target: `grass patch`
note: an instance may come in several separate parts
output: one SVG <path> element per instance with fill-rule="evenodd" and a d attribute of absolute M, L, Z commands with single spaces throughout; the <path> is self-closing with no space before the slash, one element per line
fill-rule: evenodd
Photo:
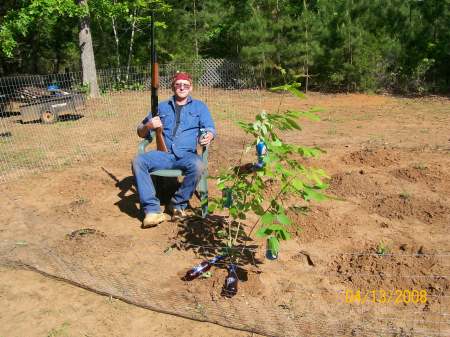
<path fill-rule="evenodd" d="M 383 141 L 384 139 L 384 135 L 378 134 L 370 134 L 368 135 L 370 140 L 374 141 L 378 140 Z"/>
<path fill-rule="evenodd" d="M 94 118 L 105 118 L 118 117 L 118 112 L 114 111 L 97 111 L 93 113 Z"/>
<path fill-rule="evenodd" d="M 4 156 L 7 162 L 9 167 L 15 167 L 13 168 L 23 167 L 29 165 L 35 166 L 36 163 L 47 159 L 47 155 L 43 149 L 36 148 L 34 149 L 25 149 L 17 150 L 15 149 L 7 151 L 4 152 Z"/>
<path fill-rule="evenodd" d="M 47 337 L 64 337 L 69 336 L 67 331 L 70 325 L 70 323 L 66 322 L 64 322 L 60 327 L 51 329 L 47 335 Z"/>
<path fill-rule="evenodd" d="M 409 200 L 411 198 L 411 194 L 407 192 L 401 192 L 399 195 L 400 198 L 404 200 Z"/>
<path fill-rule="evenodd" d="M 427 165 L 421 162 L 418 163 L 414 165 L 413 166 L 414 169 L 421 170 L 426 170 L 428 168 Z"/>
<path fill-rule="evenodd" d="M 354 120 L 359 121 L 364 121 L 373 120 L 374 118 L 375 117 L 371 116 L 367 113 L 360 115 L 354 118 Z"/>
<path fill-rule="evenodd" d="M 327 130 L 327 134 L 333 136 L 337 134 L 337 130 L 335 126 L 331 127 L 331 128 Z"/>
<path fill-rule="evenodd" d="M 79 126 L 79 124 L 74 123 L 78 120 L 67 120 L 63 122 L 61 120 L 53 125 L 57 128 L 72 128 L 76 126 Z"/>
<path fill-rule="evenodd" d="M 379 242 L 376 248 L 376 252 L 377 254 L 382 256 L 388 254 L 389 254 L 390 250 L 389 246 L 383 241 L 383 240 Z"/>

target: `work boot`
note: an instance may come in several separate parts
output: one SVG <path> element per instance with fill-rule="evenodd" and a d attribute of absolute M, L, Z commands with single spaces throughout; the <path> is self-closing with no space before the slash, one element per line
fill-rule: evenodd
<path fill-rule="evenodd" d="M 147 213 L 143 221 L 142 228 L 149 228 L 157 226 L 157 225 L 165 220 L 165 215 L 162 213 Z"/>

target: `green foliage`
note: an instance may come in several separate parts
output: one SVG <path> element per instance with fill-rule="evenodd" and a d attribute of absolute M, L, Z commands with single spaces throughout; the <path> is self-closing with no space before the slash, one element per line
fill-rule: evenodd
<path fill-rule="evenodd" d="M 146 90 L 144 84 L 140 83 L 134 83 L 129 81 L 125 81 L 121 80 L 122 81 L 116 81 L 111 85 L 110 86 L 101 88 L 102 95 L 103 94 L 105 94 L 109 92 L 118 91 L 130 90 L 131 91 L 142 91 Z"/>
<path fill-rule="evenodd" d="M 156 11 L 159 62 L 191 63 L 194 59 L 210 57 L 235 59 L 255 65 L 258 75 L 258 81 L 268 87 L 291 81 L 299 81 L 304 86 L 322 90 L 375 92 L 381 90 L 424 93 L 432 91 L 449 91 L 450 76 L 448 48 L 450 42 L 450 0 L 410 1 L 398 0 L 286 1 L 264 0 L 199 0 L 184 2 L 172 0 L 87 0 L 88 6 L 78 6 L 75 0 L 3 0 L 0 10 L 0 74 L 62 72 L 66 67 L 73 71 L 79 70 L 79 53 L 78 40 L 79 18 L 89 14 L 96 59 L 97 68 L 144 65 L 149 64 L 149 49 L 150 33 L 148 24 L 151 11 Z M 284 75 L 279 72 L 280 67 L 288 69 Z"/>
<path fill-rule="evenodd" d="M 383 242 L 385 241 L 380 241 L 378 245 L 377 244 L 376 253 L 379 255 L 384 255 L 389 254 L 390 250 L 389 246 L 385 243 Z"/>
<path fill-rule="evenodd" d="M 306 111 L 287 111 L 283 113 L 268 113 L 264 111 L 257 115 L 254 122 L 238 122 L 239 126 L 248 134 L 254 137 L 253 146 L 262 141 L 266 144 L 268 152 L 263 158 L 264 166 L 258 170 L 229 169 L 222 173 L 216 178 L 218 188 L 224 192 L 222 198 L 216 198 L 210 202 L 210 211 L 228 209 L 229 221 L 228 235 L 221 235 L 226 237 L 227 246 L 231 247 L 237 244 L 238 234 L 242 223 L 246 221 L 249 213 L 256 214 L 258 220 L 248 234 L 249 236 L 258 223 L 259 227 L 256 233 L 257 237 L 267 238 L 273 252 L 279 252 L 279 242 L 290 239 L 289 228 L 293 223 L 289 215 L 298 211 L 298 205 L 290 205 L 289 198 L 302 199 L 306 202 L 327 200 L 324 190 L 329 186 L 323 181 L 328 177 L 322 169 L 310 167 L 303 164 L 302 158 L 316 157 L 324 152 L 320 148 L 295 145 L 285 142 L 277 132 L 284 131 L 302 130 L 297 121 L 301 117 L 317 120 L 317 108 Z M 287 91 L 298 97 L 299 89 L 299 83 L 293 83 L 271 89 L 278 91 Z M 233 197 L 230 203 L 229 191 Z"/>
<path fill-rule="evenodd" d="M 69 322 L 64 322 L 60 327 L 51 329 L 47 335 L 47 337 L 65 337 L 69 335 L 68 328 L 69 330 L 70 324 Z"/>
<path fill-rule="evenodd" d="M 77 84 L 72 87 L 72 89 L 74 92 L 81 93 L 88 95 L 90 91 L 90 85 L 88 84 Z"/>
<path fill-rule="evenodd" d="M 399 195 L 400 198 L 404 200 L 408 200 L 411 199 L 411 194 L 407 192 L 401 192 Z"/>
<path fill-rule="evenodd" d="M 29 60 L 24 63 L 32 69 L 23 69 L 24 72 L 59 72 L 61 67 L 79 68 L 78 34 L 80 19 L 86 16 L 90 16 L 97 59 L 100 66 L 105 66 L 117 60 L 132 60 L 134 54 L 140 54 L 141 50 L 145 50 L 144 64 L 148 63 L 148 50 L 150 13 L 153 9 L 160 16 L 169 11 L 170 7 L 165 0 L 88 0 L 86 6 L 78 6 L 78 1 L 70 0 L 24 0 L 17 10 L 12 9 L 5 11 L 4 18 L 0 17 L 0 55 L 9 58 L 11 64 L 14 57 Z M 160 19 L 155 26 L 165 28 L 164 22 Z M 30 58 L 29 50 L 36 54 Z M 136 32 L 131 39 L 130 31 Z M 111 51 L 111 46 L 115 46 L 115 52 Z M 54 59 L 58 68 L 54 69 Z M 114 66 L 121 66 L 116 61 Z"/>
<path fill-rule="evenodd" d="M 79 6 L 72 0 L 32 0 L 24 2 L 28 5 L 23 6 L 17 11 L 10 11 L 4 18 L 0 27 L 0 40 L 1 50 L 7 57 L 12 57 L 14 50 L 17 46 L 17 37 L 27 35 L 35 22 L 39 20 L 41 25 L 54 28 L 57 22 L 58 17 L 66 16 L 70 18 L 75 17 L 80 17 L 85 14 L 84 9 Z"/>

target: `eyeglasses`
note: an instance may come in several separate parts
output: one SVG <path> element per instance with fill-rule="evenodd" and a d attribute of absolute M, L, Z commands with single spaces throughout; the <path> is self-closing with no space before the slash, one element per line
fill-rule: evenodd
<path fill-rule="evenodd" d="M 190 84 L 180 83 L 175 83 L 175 85 L 174 85 L 176 89 L 183 89 L 183 88 L 187 90 L 189 90 L 191 86 Z"/>

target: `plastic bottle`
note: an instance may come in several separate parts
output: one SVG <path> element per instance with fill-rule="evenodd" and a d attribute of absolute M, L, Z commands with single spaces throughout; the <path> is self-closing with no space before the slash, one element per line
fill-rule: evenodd
<path fill-rule="evenodd" d="M 222 191 L 222 196 L 225 200 L 224 201 L 224 206 L 225 208 L 229 208 L 231 207 L 233 203 L 232 190 L 231 188 L 224 188 Z"/>
<path fill-rule="evenodd" d="M 265 164 L 264 161 L 264 157 L 266 156 L 267 152 L 267 148 L 264 142 L 262 141 L 258 141 L 258 142 L 256 145 L 257 162 L 255 165 L 255 169 L 259 169 L 263 168 Z"/>
<path fill-rule="evenodd" d="M 220 255 L 219 255 L 210 260 L 207 260 L 203 261 L 198 265 L 189 270 L 186 274 L 182 279 L 185 281 L 190 281 L 198 277 L 202 274 L 208 271 L 212 266 L 213 265 L 225 257 Z"/>
<path fill-rule="evenodd" d="M 273 237 L 269 238 L 268 237 L 266 244 L 267 244 L 266 253 L 266 258 L 270 260 L 274 260 L 278 259 L 278 254 L 275 250 L 274 247 L 274 243 L 271 241 L 277 241 L 277 239 Z"/>
<path fill-rule="evenodd" d="M 270 249 L 267 249 L 266 252 L 266 258 L 270 260 L 276 260 L 278 257 L 279 256 Z"/>
<path fill-rule="evenodd" d="M 257 142 L 256 147 L 257 162 L 255 163 L 249 163 L 234 167 L 234 171 L 237 175 L 238 174 L 244 175 L 252 173 L 261 169 L 265 166 L 264 158 L 267 154 L 268 151 L 265 143 L 261 140 Z"/>
<path fill-rule="evenodd" d="M 233 263 L 228 266 L 228 275 L 225 281 L 225 283 L 222 290 L 222 296 L 224 296 L 230 298 L 237 294 L 238 288 L 238 277 L 236 271 L 236 267 Z"/>

